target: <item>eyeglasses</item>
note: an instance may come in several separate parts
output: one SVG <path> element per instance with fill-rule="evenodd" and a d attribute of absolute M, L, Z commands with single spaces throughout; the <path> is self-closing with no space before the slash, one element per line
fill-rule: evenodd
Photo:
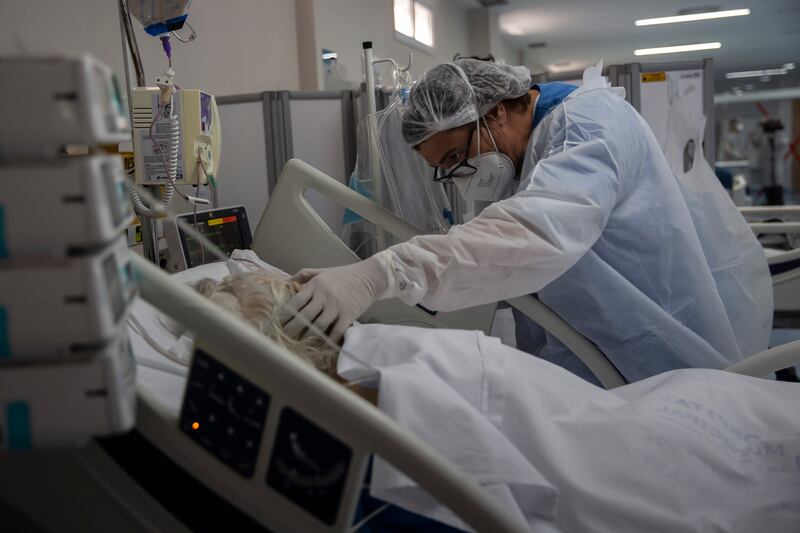
<path fill-rule="evenodd" d="M 467 156 L 471 145 L 472 138 L 476 128 L 472 127 L 470 131 L 465 148 L 464 147 L 465 159 L 451 168 L 443 171 L 440 167 L 434 167 L 433 181 L 439 183 L 452 183 L 454 178 L 459 178 L 473 176 L 477 171 L 478 168 L 468 163 L 469 159 Z"/>

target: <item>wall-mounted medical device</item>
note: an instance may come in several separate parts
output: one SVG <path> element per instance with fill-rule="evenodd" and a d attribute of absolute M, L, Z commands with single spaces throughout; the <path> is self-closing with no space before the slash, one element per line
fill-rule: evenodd
<path fill-rule="evenodd" d="M 227 255 L 237 249 L 250 249 L 252 242 L 252 237 L 246 211 L 243 206 L 235 206 L 194 213 L 185 213 L 175 218 L 193 228 L 209 240 Z M 218 257 L 206 250 L 202 250 L 199 241 L 193 236 L 180 227 L 176 220 L 164 220 L 164 230 L 168 245 L 169 254 L 168 269 L 172 271 L 180 271 L 203 264 L 217 261 Z"/>
<path fill-rule="evenodd" d="M 126 313 L 138 290 L 131 266 L 124 230 L 132 215 L 125 195 L 126 181 L 119 156 L 103 155 L 101 145 L 118 143 L 130 139 L 129 122 L 111 70 L 91 57 L 0 58 L 0 190 L 0 452 L 77 445 L 95 436 L 125 431 L 133 426 L 135 415 L 135 369 L 125 324 Z M 65 156 L 78 151 L 87 155 Z"/>
<path fill-rule="evenodd" d="M 0 163 L 0 258 L 12 258 L 45 253 L 58 258 L 111 243 L 132 220 L 132 212 L 128 199 L 122 163 L 118 157 L 105 155 L 95 155 L 86 157 L 70 157 L 41 162 Z"/>
<path fill-rule="evenodd" d="M 133 143 L 135 158 L 135 180 L 137 184 L 152 185 L 170 183 L 170 176 L 176 184 L 205 185 L 218 171 L 221 146 L 221 133 L 218 110 L 214 96 L 196 89 L 178 89 L 166 104 L 162 98 L 162 89 L 158 87 L 133 88 Z"/>
<path fill-rule="evenodd" d="M 115 77 L 110 69 L 92 57 L 84 55 L 72 58 L 55 57 L 43 58 L 17 57 L 0 59 L 0 159 L 51 156 L 72 145 L 93 145 L 118 143 L 130 139 L 128 111 L 122 104 L 119 87 Z"/>

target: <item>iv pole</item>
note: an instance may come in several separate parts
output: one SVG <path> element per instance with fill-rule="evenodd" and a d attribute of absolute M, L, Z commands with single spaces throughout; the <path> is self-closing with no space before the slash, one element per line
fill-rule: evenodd
<path fill-rule="evenodd" d="M 367 101 L 367 125 L 369 140 L 369 152 L 370 170 L 373 174 L 374 192 L 374 198 L 380 203 L 383 185 L 382 170 L 378 156 L 374 149 L 379 140 L 376 136 L 378 129 L 375 116 L 377 112 L 375 92 L 374 65 L 382 63 L 391 63 L 396 72 L 406 72 L 410 70 L 413 58 L 410 53 L 407 67 L 401 68 L 394 59 L 386 58 L 374 59 L 371 41 L 362 42 L 365 77 L 366 84 L 365 89 Z M 386 241 L 384 229 L 377 228 L 378 249 L 382 250 L 386 248 Z"/>
<path fill-rule="evenodd" d="M 133 126 L 133 101 L 132 94 L 134 69 L 136 87 L 146 87 L 146 81 L 138 46 L 131 22 L 131 17 L 127 0 L 119 0 L 119 14 L 126 85 L 130 119 Z M 159 264 L 159 250 L 157 228 L 157 220 L 140 215 L 143 250 L 144 257 L 149 261 L 157 265 Z M 160 192 L 158 186 L 145 186 L 154 198 L 160 199 Z M 133 62 L 133 69 L 130 67 Z"/>

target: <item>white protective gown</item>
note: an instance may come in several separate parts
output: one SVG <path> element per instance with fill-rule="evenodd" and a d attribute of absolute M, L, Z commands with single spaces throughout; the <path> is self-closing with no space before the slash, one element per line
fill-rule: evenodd
<path fill-rule="evenodd" d="M 491 205 L 469 223 L 453 227 L 447 235 L 417 237 L 386 250 L 394 273 L 395 292 L 403 302 L 448 311 L 533 293 L 604 352 L 629 382 L 681 367 L 723 368 L 768 347 L 772 316 L 772 291 L 766 258 L 757 241 L 712 173 L 699 170 L 708 163 L 695 156 L 696 171 L 676 178 L 646 122 L 599 74 L 599 66 L 585 71 L 583 85 L 552 110 L 535 129 L 530 139 L 518 189 L 512 197 Z M 586 378 L 592 378 L 587 368 L 560 342 L 518 314 L 518 347 L 565 367 Z"/>
<path fill-rule="evenodd" d="M 347 333 L 337 369 L 341 377 L 379 386 L 378 407 L 470 476 L 512 516 L 529 525 L 535 532 L 751 532 L 796 533 L 800 517 L 800 386 L 706 369 L 679 369 L 608 391 L 587 383 L 559 367 L 506 346 L 476 331 L 438 330 L 382 325 L 353 326 Z M 377 498 L 456 527 L 467 528 L 455 515 L 427 494 L 413 481 L 376 456 L 372 469 L 370 493 Z"/>

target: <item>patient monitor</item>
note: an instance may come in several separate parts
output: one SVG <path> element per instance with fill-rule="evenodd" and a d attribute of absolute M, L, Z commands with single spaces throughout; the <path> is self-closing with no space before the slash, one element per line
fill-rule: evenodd
<path fill-rule="evenodd" d="M 179 214 L 176 219 L 183 222 L 208 239 L 228 256 L 236 249 L 250 249 L 252 241 L 249 223 L 244 206 L 233 206 L 194 213 Z M 168 269 L 173 272 L 180 271 L 219 260 L 209 250 L 202 250 L 198 240 L 179 226 L 177 221 L 171 219 L 164 222 L 164 230 L 168 245 L 169 254 Z"/>

